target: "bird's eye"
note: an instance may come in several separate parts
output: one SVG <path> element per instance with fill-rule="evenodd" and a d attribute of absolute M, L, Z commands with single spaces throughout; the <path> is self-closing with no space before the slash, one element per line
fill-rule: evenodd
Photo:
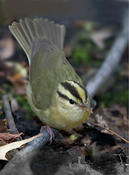
<path fill-rule="evenodd" d="M 69 98 L 69 103 L 72 104 L 76 103 L 75 102 L 74 100 L 70 99 Z"/>

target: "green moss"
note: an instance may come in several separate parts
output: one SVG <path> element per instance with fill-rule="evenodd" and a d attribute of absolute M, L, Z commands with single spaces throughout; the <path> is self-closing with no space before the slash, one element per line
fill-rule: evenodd
<path fill-rule="evenodd" d="M 80 64 L 88 66 L 94 66 L 99 65 L 100 67 L 101 61 L 95 58 L 95 54 L 92 53 L 94 52 L 98 52 L 99 50 L 99 48 L 94 43 L 91 38 L 92 30 L 93 27 L 91 23 L 86 24 L 84 27 L 85 32 L 81 32 L 76 34 L 76 35 L 72 41 L 71 44 L 72 42 L 73 49 L 71 57 L 73 63 L 76 64 Z"/>
<path fill-rule="evenodd" d="M 77 48 L 73 51 L 73 53 L 72 57 L 75 64 L 76 64 L 80 63 L 85 64 L 89 63 L 92 58 L 91 59 L 90 49 L 88 48 L 79 47 Z"/>
<path fill-rule="evenodd" d="M 108 106 L 112 104 L 117 104 L 127 107 L 128 105 L 129 91 L 129 90 L 125 90 L 120 92 L 121 91 L 113 90 L 112 92 L 108 92 L 103 95 L 99 97 L 98 101 L 100 102 L 100 105 L 104 106 Z"/>
<path fill-rule="evenodd" d="M 82 42 L 82 39 L 79 44 L 76 45 L 76 47 L 74 47 L 71 57 L 73 63 L 78 64 L 80 64 L 88 66 L 93 66 L 97 67 L 101 65 L 101 61 L 96 59 L 92 54 L 93 50 L 95 51 L 97 48 L 92 42 L 88 40 L 87 42 L 86 40 Z"/>
<path fill-rule="evenodd" d="M 125 91 L 120 93 L 119 95 L 119 93 L 115 95 L 114 100 L 114 102 L 119 104 L 127 106 L 128 105 L 129 91 L 129 90 L 125 90 Z"/>

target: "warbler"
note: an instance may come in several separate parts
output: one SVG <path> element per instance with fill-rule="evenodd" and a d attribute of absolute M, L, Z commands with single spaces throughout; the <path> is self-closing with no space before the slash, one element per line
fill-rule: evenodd
<path fill-rule="evenodd" d="M 92 111 L 90 102 L 90 98 L 82 82 L 82 81 L 66 58 L 63 50 L 63 46 L 65 34 L 65 25 L 60 25 L 46 19 L 40 18 L 31 19 L 26 17 L 24 20 L 20 19 L 19 22 L 13 22 L 9 27 L 11 32 L 23 49 L 27 56 L 29 63 L 29 81 L 27 84 L 27 89 L 26 89 L 28 101 L 32 109 L 42 122 L 52 127 L 63 130 L 67 130 L 75 128 L 85 122 L 90 115 Z"/>

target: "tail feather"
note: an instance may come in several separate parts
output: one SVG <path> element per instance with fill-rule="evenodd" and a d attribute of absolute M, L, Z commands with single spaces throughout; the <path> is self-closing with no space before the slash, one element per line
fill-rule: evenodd
<path fill-rule="evenodd" d="M 30 39 L 33 41 L 36 36 L 35 37 L 35 32 L 33 22 L 31 19 L 27 18 L 26 17 L 24 21 L 23 21 L 27 28 L 27 32 L 28 31 L 30 35 Z"/>
<path fill-rule="evenodd" d="M 37 18 L 33 19 L 35 20 L 28 19 L 30 18 L 25 18 L 25 20 L 20 19 L 19 22 L 13 22 L 9 27 L 9 28 L 11 32 L 17 40 L 25 52 L 28 58 L 30 64 L 30 58 L 32 50 L 32 45 L 33 41 L 37 38 L 45 38 L 49 40 L 55 44 L 59 49 L 63 49 L 64 38 L 65 34 L 65 27 L 62 25 L 57 24 L 52 21 L 48 21 L 47 19 Z"/>
<path fill-rule="evenodd" d="M 20 24 L 21 23 L 12 22 L 14 23 L 10 26 L 9 27 L 9 28 L 11 32 L 17 40 L 25 52 L 27 56 L 28 58 L 30 54 L 30 44 L 28 42 L 26 35 L 25 36 L 24 31 Z"/>
<path fill-rule="evenodd" d="M 19 24 L 23 31 L 26 38 L 26 40 L 29 46 L 30 44 L 31 46 L 32 40 L 30 33 L 26 24 L 25 25 L 25 20 L 24 22 L 21 18 L 19 21 Z M 17 23 L 17 25 L 18 25 L 18 24 Z"/>

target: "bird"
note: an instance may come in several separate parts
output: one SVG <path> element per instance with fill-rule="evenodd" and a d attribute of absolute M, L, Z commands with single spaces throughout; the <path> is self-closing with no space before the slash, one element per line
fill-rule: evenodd
<path fill-rule="evenodd" d="M 42 122 L 47 125 L 54 128 L 66 131 L 73 129 L 79 126 L 85 122 L 92 113 L 91 100 L 89 95 L 81 79 L 74 69 L 68 61 L 65 56 L 63 49 L 65 33 L 66 30 L 64 25 L 57 24 L 54 22 L 40 17 L 32 19 L 27 17 L 23 19 L 19 19 L 19 22 L 14 21 L 9 25 L 9 29 L 12 34 L 18 42 L 24 51 L 28 59 L 29 65 L 29 80 L 26 85 L 26 92 L 28 101 L 31 107 L 33 112 L 37 115 Z"/>

